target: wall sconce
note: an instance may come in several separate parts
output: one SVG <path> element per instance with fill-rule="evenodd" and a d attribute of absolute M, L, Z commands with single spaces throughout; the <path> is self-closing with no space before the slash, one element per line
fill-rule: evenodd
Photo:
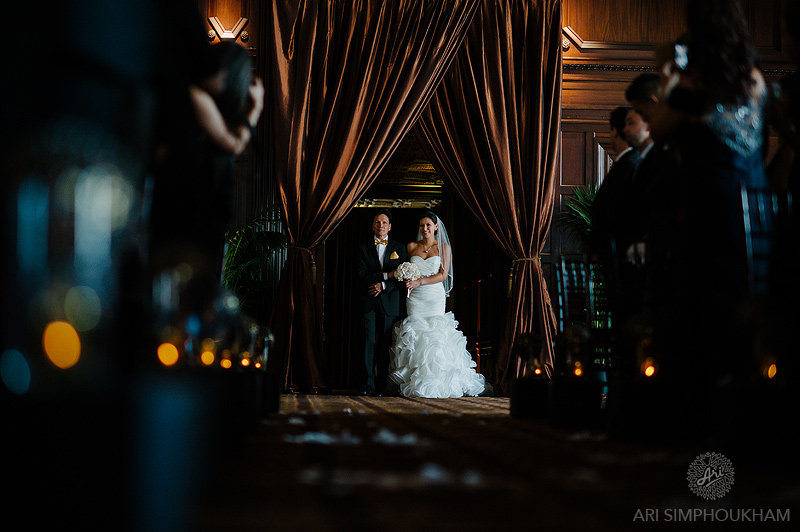
<path fill-rule="evenodd" d="M 225 29 L 218 17 L 214 16 L 208 19 L 216 35 L 221 41 L 232 40 L 236 40 L 248 22 L 248 18 L 240 17 L 232 29 L 229 30 Z M 210 31 L 208 35 L 210 40 L 214 40 Z M 242 41 L 246 41 L 249 36 L 249 34 L 245 39 L 243 35 Z"/>

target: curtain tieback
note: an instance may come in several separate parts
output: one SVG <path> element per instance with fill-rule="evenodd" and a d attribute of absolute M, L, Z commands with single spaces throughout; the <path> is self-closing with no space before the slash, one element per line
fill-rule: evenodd
<path fill-rule="evenodd" d="M 541 258 L 537 255 L 533 257 L 525 257 L 512 260 L 508 281 L 507 292 L 507 297 L 510 298 L 511 296 L 514 277 L 514 269 L 515 265 L 519 262 L 526 261 L 532 261 L 541 263 Z"/>
<path fill-rule="evenodd" d="M 311 263 L 312 284 L 316 285 L 317 278 L 316 269 L 316 265 L 313 253 L 311 249 L 305 247 L 293 245 L 288 245 L 287 248 L 290 249 L 295 249 L 307 252 L 309 256 Z"/>

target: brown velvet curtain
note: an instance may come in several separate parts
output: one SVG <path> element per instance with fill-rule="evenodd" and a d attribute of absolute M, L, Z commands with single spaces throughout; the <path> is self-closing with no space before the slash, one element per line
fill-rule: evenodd
<path fill-rule="evenodd" d="M 280 283 L 271 323 L 276 340 L 269 362 L 270 370 L 281 374 L 284 390 L 321 391 L 325 387 L 322 376 L 322 326 L 316 307 L 314 251 L 329 235 L 369 187 L 428 102 L 456 54 L 478 6 L 480 0 L 383 0 L 273 0 L 272 16 L 268 23 L 271 36 L 272 129 L 270 140 L 276 180 L 290 246 Z"/>
<path fill-rule="evenodd" d="M 551 223 L 559 141 L 562 73 L 561 34 L 561 0 L 484 0 L 473 22 L 461 50 L 414 130 L 435 166 L 482 223 L 498 246 L 512 259 L 511 270 L 512 275 L 507 320 L 497 348 L 497 386 L 506 393 L 511 379 L 521 374 L 522 368 L 511 356 L 514 341 L 520 334 L 537 331 L 542 341 L 542 359 L 551 371 L 553 361 L 552 344 L 556 323 L 539 258 Z"/>

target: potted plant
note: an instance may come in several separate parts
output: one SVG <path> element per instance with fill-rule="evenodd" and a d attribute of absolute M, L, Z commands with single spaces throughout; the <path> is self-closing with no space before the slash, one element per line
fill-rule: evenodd
<path fill-rule="evenodd" d="M 256 297 L 272 286 L 266 274 L 276 254 L 287 247 L 287 238 L 283 233 L 274 229 L 279 220 L 279 211 L 275 205 L 265 209 L 242 227 L 228 232 L 226 236 L 226 245 L 222 279 L 223 284 L 237 296 L 242 307 L 252 306 Z"/>
<path fill-rule="evenodd" d="M 577 239 L 584 256 L 582 263 L 578 268 L 584 277 L 581 281 L 576 281 L 579 286 L 561 286 L 573 277 L 559 271 L 561 279 L 559 289 L 566 291 L 576 290 L 580 299 L 584 299 L 587 315 L 586 325 L 596 336 L 598 330 L 608 330 L 611 325 L 611 319 L 605 284 L 601 265 L 589 257 L 592 234 L 591 209 L 599 188 L 597 184 L 590 183 L 586 186 L 577 186 L 572 188 L 573 195 L 565 201 L 556 219 L 564 227 Z M 607 358 L 607 348 L 603 346 L 601 358 Z"/>
<path fill-rule="evenodd" d="M 599 186 L 595 184 L 589 184 L 585 187 L 577 186 L 572 188 L 573 195 L 563 203 L 562 211 L 557 216 L 557 220 L 570 232 L 578 239 L 584 252 L 588 250 L 591 234 L 592 227 L 591 218 L 591 208 L 597 193 Z"/>

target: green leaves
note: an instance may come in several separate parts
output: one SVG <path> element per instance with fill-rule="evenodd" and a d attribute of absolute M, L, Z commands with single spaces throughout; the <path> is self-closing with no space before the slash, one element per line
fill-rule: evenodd
<path fill-rule="evenodd" d="M 591 218 L 591 207 L 597 193 L 599 186 L 594 184 L 590 184 L 585 187 L 581 186 L 577 186 L 572 188 L 573 195 L 566 199 L 562 205 L 562 209 L 557 215 L 557 221 L 560 223 L 580 241 L 584 249 L 588 246 L 590 240 L 592 227 Z"/>
<path fill-rule="evenodd" d="M 280 231 L 275 230 L 280 220 L 278 206 L 270 206 L 263 211 L 243 227 L 225 234 L 227 242 L 223 274 L 223 284 L 236 294 L 242 304 L 269 286 L 266 273 L 273 260 L 276 253 L 287 247 L 287 237 Z"/>

